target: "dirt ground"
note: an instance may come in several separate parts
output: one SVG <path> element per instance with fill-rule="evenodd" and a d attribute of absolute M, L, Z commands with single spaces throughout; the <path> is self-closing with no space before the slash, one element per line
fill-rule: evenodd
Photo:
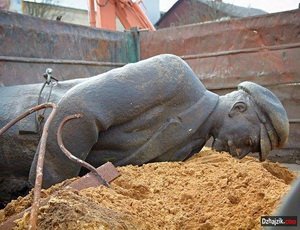
<path fill-rule="evenodd" d="M 281 199 L 288 190 L 295 175 L 279 164 L 268 162 L 260 163 L 255 158 L 247 157 L 242 160 L 238 160 L 225 153 L 221 154 L 210 150 L 204 150 L 186 162 L 172 162 L 147 164 L 140 167 L 134 166 L 120 167 L 121 176 L 112 183 L 111 188 L 101 186 L 80 191 L 73 191 L 61 189 L 68 181 L 42 192 L 44 197 L 51 196 L 49 202 L 40 208 L 40 214 L 38 218 L 39 229 L 172 229 L 260 229 L 260 216 L 271 214 L 277 207 Z M 0 223 L 12 215 L 21 211 L 30 206 L 32 194 L 12 202 L 4 209 L 0 211 Z M 28 212 L 17 223 L 16 229 L 27 229 L 29 217 Z"/>

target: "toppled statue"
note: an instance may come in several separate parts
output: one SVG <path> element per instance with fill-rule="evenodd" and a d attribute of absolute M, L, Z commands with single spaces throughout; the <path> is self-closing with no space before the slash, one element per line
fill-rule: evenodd
<path fill-rule="evenodd" d="M 45 161 L 43 186 L 47 187 L 71 177 L 79 175 L 81 168 L 67 159 L 58 146 L 56 138 L 57 129 L 60 123 L 65 116 L 77 113 L 83 114 L 83 118 L 71 121 L 64 127 L 63 138 L 65 145 L 71 153 L 96 167 L 108 161 L 118 166 L 131 164 L 138 165 L 150 162 L 167 161 L 183 161 L 200 151 L 210 137 L 214 137 L 213 148 L 219 151 L 228 151 L 233 157 L 242 158 L 251 152 L 260 154 L 260 161 L 265 160 L 269 152 L 273 149 L 282 147 L 286 143 L 289 132 L 289 125 L 286 111 L 276 96 L 267 89 L 252 82 L 243 82 L 238 85 L 238 90 L 221 97 L 207 90 L 189 66 L 179 57 L 172 55 L 160 55 L 136 63 L 127 65 L 93 77 L 59 82 L 53 87 L 50 100 L 58 105 L 57 113 L 51 124 L 47 143 Z M 17 188 L 9 185 L 14 180 L 25 181 L 29 180 L 33 185 L 37 160 L 35 153 L 39 135 L 30 133 L 19 135 L 22 130 L 35 123 L 35 119 L 31 118 L 24 123 L 17 124 L 0 138 L 0 196 L 6 192 Z M 28 108 L 36 104 L 42 84 L 25 85 L 0 88 L 0 127 Z"/>

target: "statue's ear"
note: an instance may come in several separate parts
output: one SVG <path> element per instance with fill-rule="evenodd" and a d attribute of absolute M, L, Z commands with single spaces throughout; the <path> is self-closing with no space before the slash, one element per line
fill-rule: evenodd
<path fill-rule="evenodd" d="M 229 117 L 232 117 L 240 113 L 242 113 L 246 111 L 247 109 L 247 104 L 245 102 L 239 101 L 240 102 L 236 102 L 232 107 L 229 113 Z"/>

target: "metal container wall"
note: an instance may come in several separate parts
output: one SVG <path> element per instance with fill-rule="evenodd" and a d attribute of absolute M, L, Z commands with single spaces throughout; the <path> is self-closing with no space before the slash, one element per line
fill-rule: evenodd
<path fill-rule="evenodd" d="M 93 76 L 123 65 L 129 62 L 137 62 L 137 46 L 134 32 L 115 32 L 102 30 L 55 21 L 51 21 L 19 14 L 0 11 L 0 86 L 34 83 L 43 81 L 45 80 L 41 77 L 47 67 L 53 68 L 53 75 L 60 80 Z"/>
<path fill-rule="evenodd" d="M 208 89 L 213 91 L 221 95 L 233 91 L 240 82 L 245 81 L 252 81 L 262 85 L 268 88 L 278 96 L 286 109 L 290 120 L 290 132 L 289 141 L 284 150 L 273 151 L 269 158 L 278 161 L 291 162 L 300 161 L 300 44 L 300 10 L 296 10 L 286 12 L 220 22 L 187 25 L 180 27 L 173 27 L 152 32 L 145 32 L 141 33 L 140 40 L 141 60 L 162 53 L 171 53 L 182 57 L 188 63 Z"/>

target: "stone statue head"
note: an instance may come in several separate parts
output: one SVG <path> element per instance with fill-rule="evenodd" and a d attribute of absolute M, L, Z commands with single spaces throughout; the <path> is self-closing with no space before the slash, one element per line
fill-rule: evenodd
<path fill-rule="evenodd" d="M 218 119 L 212 135 L 214 136 L 213 148 L 219 151 L 227 151 L 234 157 L 242 158 L 251 152 L 258 152 L 260 161 L 264 161 L 271 150 L 282 147 L 287 141 L 289 133 L 289 124 L 287 114 L 279 99 L 269 90 L 259 85 L 252 82 L 243 82 L 238 85 L 238 90 L 220 97 L 220 101 L 217 109 L 220 111 L 216 114 L 220 117 L 223 117 L 222 120 Z"/>

